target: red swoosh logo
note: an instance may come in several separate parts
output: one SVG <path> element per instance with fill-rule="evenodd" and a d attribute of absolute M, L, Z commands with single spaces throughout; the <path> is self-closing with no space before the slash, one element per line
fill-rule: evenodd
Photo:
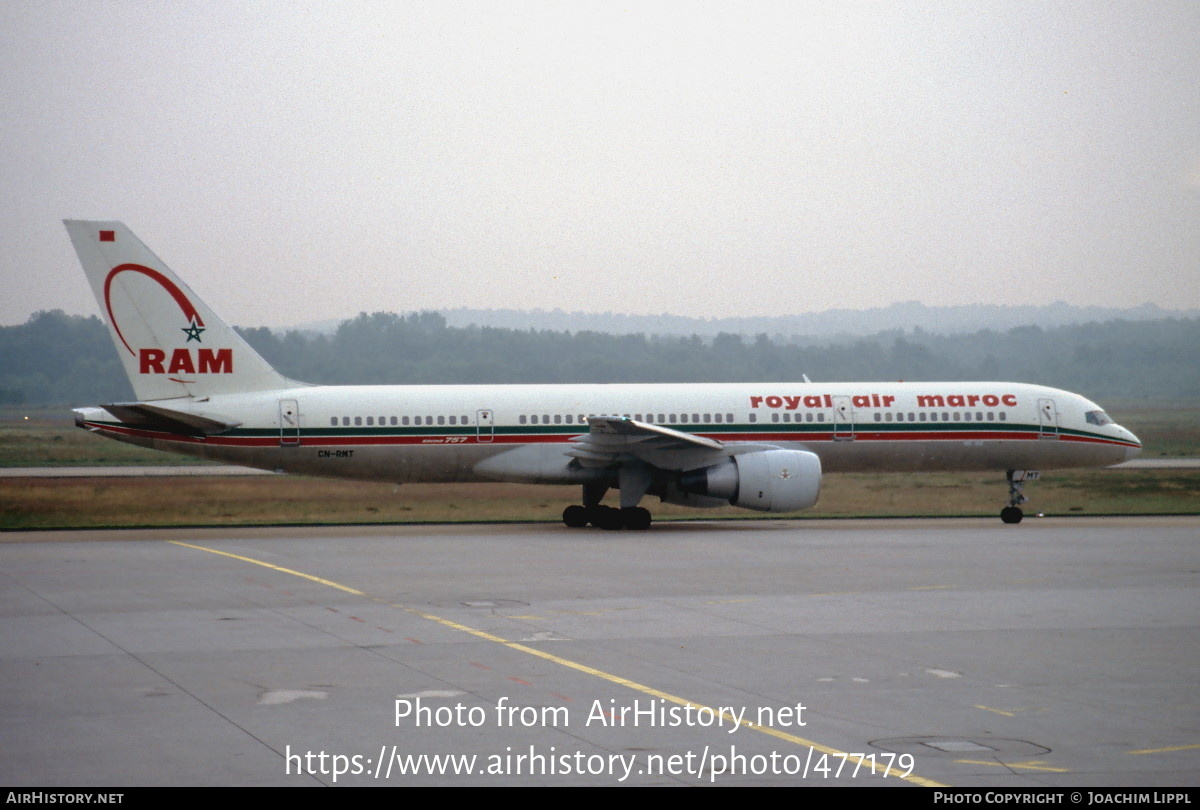
<path fill-rule="evenodd" d="M 131 355 L 137 356 L 123 335 L 113 312 L 110 296 L 111 286 L 116 276 L 125 271 L 132 271 L 140 273 L 154 280 L 168 292 L 179 306 L 189 323 L 193 320 L 200 326 L 204 326 L 204 322 L 191 302 L 173 281 L 158 271 L 138 264 L 123 264 L 113 268 L 107 276 L 104 287 L 105 303 L 110 321 L 122 342 Z"/>

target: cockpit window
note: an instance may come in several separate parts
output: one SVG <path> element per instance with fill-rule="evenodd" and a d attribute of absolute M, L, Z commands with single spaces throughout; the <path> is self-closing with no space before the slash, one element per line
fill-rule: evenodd
<path fill-rule="evenodd" d="M 1087 423 L 1099 426 L 1111 424 L 1114 422 L 1104 411 L 1098 410 L 1086 412 L 1085 416 Z"/>

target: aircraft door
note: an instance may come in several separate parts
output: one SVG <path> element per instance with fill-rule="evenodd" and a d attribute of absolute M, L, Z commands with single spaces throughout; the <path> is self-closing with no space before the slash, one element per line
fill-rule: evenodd
<path fill-rule="evenodd" d="M 297 400 L 293 399 L 279 400 L 279 405 L 280 446 L 297 446 L 301 444 L 300 433 L 300 418 Z"/>
<path fill-rule="evenodd" d="M 850 396 L 833 396 L 832 400 L 834 405 L 832 413 L 833 425 L 833 441 L 851 441 L 855 440 L 854 423 L 854 411 Z"/>
<path fill-rule="evenodd" d="M 1054 399 L 1042 398 L 1038 400 L 1039 414 L 1039 439 L 1059 439 L 1059 432 L 1058 414 Z"/>
<path fill-rule="evenodd" d="M 476 411 L 477 417 L 477 442 L 492 442 L 494 435 L 494 413 L 489 409 L 480 409 Z"/>

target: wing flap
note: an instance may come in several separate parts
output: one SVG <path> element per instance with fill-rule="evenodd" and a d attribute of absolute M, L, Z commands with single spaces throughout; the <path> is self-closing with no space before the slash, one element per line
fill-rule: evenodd
<path fill-rule="evenodd" d="M 620 436 L 639 439 L 664 438 L 673 444 L 693 445 L 717 451 L 725 446 L 719 441 L 654 424 L 636 421 L 627 417 L 612 417 L 601 416 L 587 418 L 591 431 L 590 436 Z"/>
<path fill-rule="evenodd" d="M 732 452 L 722 442 L 662 426 L 641 422 L 625 417 L 596 416 L 587 418 L 591 432 L 576 438 L 567 453 L 583 466 L 592 467 L 617 466 L 630 461 L 640 461 L 660 469 L 686 470 L 713 464 Z"/>

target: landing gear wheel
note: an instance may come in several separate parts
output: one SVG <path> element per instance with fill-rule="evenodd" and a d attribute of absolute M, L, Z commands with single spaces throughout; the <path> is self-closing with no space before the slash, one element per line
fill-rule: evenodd
<path fill-rule="evenodd" d="M 1028 501 L 1023 492 L 1024 481 L 1035 480 L 1040 476 L 1038 472 L 1024 470 L 1020 471 L 1009 469 L 1006 474 L 1009 490 L 1008 505 L 1001 510 L 1000 517 L 1005 524 L 1015 524 L 1020 523 L 1023 517 L 1023 512 L 1018 506 Z"/>
<path fill-rule="evenodd" d="M 607 530 L 618 530 L 622 528 L 621 514 L 619 510 L 606 506 L 597 506 L 589 508 L 589 522 L 595 527 Z"/>
<path fill-rule="evenodd" d="M 625 528 L 633 530 L 643 530 L 648 529 L 651 523 L 651 513 L 644 507 L 627 507 L 620 510 L 621 521 Z"/>
<path fill-rule="evenodd" d="M 570 505 L 564 509 L 562 516 L 563 523 L 567 526 L 573 528 L 580 528 L 585 527 L 588 523 L 588 512 L 586 508 L 580 505 Z"/>
<path fill-rule="evenodd" d="M 1009 524 L 1015 524 L 1020 523 L 1023 517 L 1023 512 L 1019 507 L 1013 506 L 1009 506 L 1002 509 L 1000 515 L 1002 522 Z"/>

